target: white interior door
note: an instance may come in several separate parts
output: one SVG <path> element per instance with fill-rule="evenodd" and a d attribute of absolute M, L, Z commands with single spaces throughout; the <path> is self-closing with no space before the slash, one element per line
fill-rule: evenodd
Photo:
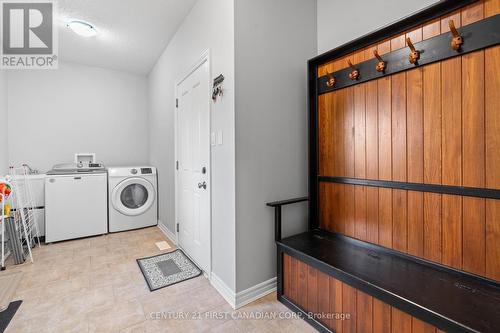
<path fill-rule="evenodd" d="M 210 257 L 211 251 L 210 238 L 211 232 L 210 193 L 210 103 L 209 65 L 207 59 L 177 86 L 178 105 L 177 110 L 177 160 L 178 160 L 176 189 L 177 197 L 177 215 L 179 246 L 206 272 L 210 272 Z"/>

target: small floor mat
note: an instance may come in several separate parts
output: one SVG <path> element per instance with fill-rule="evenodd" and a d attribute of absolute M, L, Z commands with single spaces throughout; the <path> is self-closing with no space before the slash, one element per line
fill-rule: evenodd
<path fill-rule="evenodd" d="M 158 249 L 162 251 L 170 249 L 171 247 L 166 241 L 162 241 L 160 242 L 156 242 L 155 244 L 158 248 Z"/>
<path fill-rule="evenodd" d="M 22 302 L 22 300 L 18 300 L 10 303 L 7 309 L 2 312 L 0 312 L 0 333 L 3 333 L 7 328 L 9 324 L 19 308 Z"/>
<path fill-rule="evenodd" d="M 152 257 L 137 259 L 138 264 L 149 287 L 150 291 L 154 291 L 198 276 L 203 272 L 179 249 L 177 250 L 164 254 L 157 255 Z"/>

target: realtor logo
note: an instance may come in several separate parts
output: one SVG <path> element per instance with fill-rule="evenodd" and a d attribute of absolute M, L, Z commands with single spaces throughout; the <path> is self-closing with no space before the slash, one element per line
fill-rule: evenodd
<path fill-rule="evenodd" d="M 57 40 L 56 27 L 54 24 L 54 3 L 49 1 L 35 2 L 3 1 L 1 5 L 2 50 L 1 69 L 53 69 L 57 68 L 57 55 L 55 52 L 57 48 Z"/>

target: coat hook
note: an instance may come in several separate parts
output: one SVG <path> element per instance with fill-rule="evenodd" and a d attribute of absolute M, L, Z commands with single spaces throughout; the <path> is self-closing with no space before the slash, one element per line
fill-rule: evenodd
<path fill-rule="evenodd" d="M 334 87 L 334 86 L 336 82 L 335 78 L 332 74 L 327 71 L 329 70 L 325 71 L 327 72 L 327 81 L 326 83 L 327 87 Z"/>
<path fill-rule="evenodd" d="M 451 43 L 451 45 L 452 49 L 457 51 L 460 50 L 461 46 L 463 43 L 464 42 L 463 39 L 458 32 L 456 28 L 453 20 L 450 20 L 449 23 L 449 27 L 451 32 L 453 36 Z"/>
<path fill-rule="evenodd" d="M 349 73 L 349 78 L 352 80 L 357 80 L 359 77 L 359 70 L 352 64 L 350 60 L 347 60 L 349 66 L 351 67 L 352 71 L 353 72 Z"/>
<path fill-rule="evenodd" d="M 373 50 L 373 53 L 374 55 L 379 61 L 376 66 L 376 70 L 379 72 L 384 72 L 386 68 L 386 63 L 381 57 L 378 53 L 377 50 Z"/>
<path fill-rule="evenodd" d="M 409 57 L 409 62 L 412 64 L 416 64 L 420 57 L 420 52 L 416 50 L 410 38 L 408 37 L 406 40 L 409 48 L 410 48 L 411 51 Z"/>

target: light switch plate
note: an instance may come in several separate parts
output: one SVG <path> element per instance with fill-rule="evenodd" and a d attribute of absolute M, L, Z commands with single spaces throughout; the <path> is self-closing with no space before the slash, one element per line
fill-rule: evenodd
<path fill-rule="evenodd" d="M 217 144 L 219 145 L 223 145 L 223 133 L 222 131 L 218 131 L 217 134 Z"/>
<path fill-rule="evenodd" d="M 211 134 L 211 146 L 216 146 L 217 143 L 216 134 L 217 133 L 213 132 Z"/>

